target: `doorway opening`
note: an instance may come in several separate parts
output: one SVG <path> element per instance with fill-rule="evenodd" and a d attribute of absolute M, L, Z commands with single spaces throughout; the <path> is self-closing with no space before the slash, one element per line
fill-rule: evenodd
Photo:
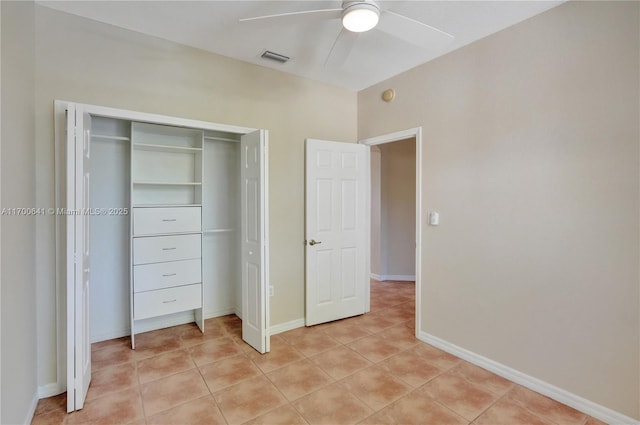
<path fill-rule="evenodd" d="M 371 201 L 369 239 L 370 254 L 368 268 L 371 278 L 382 281 L 415 281 L 415 334 L 419 336 L 420 328 L 421 282 L 420 276 L 421 214 L 421 128 L 415 128 L 359 141 L 360 143 L 371 147 L 371 174 L 369 196 Z"/>

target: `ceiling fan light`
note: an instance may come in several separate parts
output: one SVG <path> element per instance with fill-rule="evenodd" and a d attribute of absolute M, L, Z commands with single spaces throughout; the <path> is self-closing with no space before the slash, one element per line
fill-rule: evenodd
<path fill-rule="evenodd" d="M 344 10 L 342 21 L 344 28 L 353 32 L 365 32 L 374 28 L 378 24 L 380 11 L 374 4 L 358 3 L 349 7 Z"/>

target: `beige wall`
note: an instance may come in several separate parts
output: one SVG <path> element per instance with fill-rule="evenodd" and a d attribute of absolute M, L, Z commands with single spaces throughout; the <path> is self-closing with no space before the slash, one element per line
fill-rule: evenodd
<path fill-rule="evenodd" d="M 29 420 L 37 398 L 36 355 L 37 346 L 36 333 L 36 317 L 38 313 L 35 307 L 36 284 L 35 279 L 35 236 L 33 215 L 3 215 L 1 219 L 1 319 L 1 401 L 2 408 L 0 423 L 5 424 L 23 423 Z M 4 1 L 0 3 L 1 17 L 1 113 L 1 208 L 35 207 L 34 119 L 34 2 L 10 2 Z"/>
<path fill-rule="evenodd" d="M 422 249 L 422 317 L 421 330 L 640 420 L 639 201 L 639 2 L 571 2 L 358 93 L 359 139 L 419 126 L 423 127 L 423 221 L 427 210 L 438 210 L 442 217 L 440 227 L 425 226 Z M 393 104 L 381 102 L 380 93 L 389 87 L 397 91 Z"/>
<path fill-rule="evenodd" d="M 378 145 L 381 151 L 381 233 L 380 251 L 382 276 L 388 276 L 388 280 L 395 280 L 394 276 L 415 276 L 415 239 L 416 183 L 416 153 L 415 138 L 407 140 Z"/>
<path fill-rule="evenodd" d="M 271 283 L 275 288 L 275 295 L 271 300 L 271 324 L 276 325 L 304 318 L 303 195 L 304 186 L 303 165 L 304 139 L 308 137 L 356 142 L 357 96 L 352 92 L 219 56 L 129 31 L 36 6 L 36 120 L 37 204 L 47 206 L 54 204 L 53 100 L 60 99 L 249 127 L 269 129 L 270 135 L 270 191 Z M 53 217 L 41 217 L 37 223 L 38 245 L 37 267 L 38 309 L 43 312 L 38 322 L 39 384 L 44 385 L 56 381 L 55 345 L 54 222 Z"/>
<path fill-rule="evenodd" d="M 640 418 L 640 356 L 638 178 L 639 3 L 572 2 L 366 90 L 357 96 L 350 92 L 36 6 L 36 145 L 35 149 L 36 205 L 48 206 L 54 203 L 52 101 L 57 98 L 271 130 L 271 279 L 276 291 L 271 304 L 272 326 L 303 317 L 303 138 L 353 141 L 364 138 L 422 125 L 423 129 L 423 192 L 425 208 L 441 211 L 442 226 L 424 228 L 422 330 L 633 417 Z M 39 217 L 36 224 L 37 244 L 38 384 L 55 382 L 54 226 L 52 217 Z M 33 162 L 25 161 L 18 186 L 6 185 L 5 87 L 3 83 L 2 205 L 6 187 L 32 187 Z M 5 317 L 5 223 L 2 218 L 2 313 Z M 389 87 L 396 88 L 396 101 L 386 105 L 379 100 L 380 92 Z M 5 417 L 5 327 L 3 319 L 3 422 Z M 5 78 L 5 45 L 2 41 L 3 82 Z M 31 149 L 28 143 L 18 149 L 23 155 Z M 3 34 L 6 11 L 3 1 Z"/>

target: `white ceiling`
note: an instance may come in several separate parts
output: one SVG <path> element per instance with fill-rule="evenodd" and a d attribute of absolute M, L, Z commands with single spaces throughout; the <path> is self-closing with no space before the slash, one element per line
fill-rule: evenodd
<path fill-rule="evenodd" d="M 38 1 L 38 4 L 131 30 L 300 76 L 355 90 L 363 89 L 547 10 L 558 5 L 561 1 L 378 1 L 380 8 L 404 15 L 449 33 L 456 37 L 451 41 L 436 41 L 430 48 L 420 48 L 375 29 L 359 35 L 352 51 L 346 61 L 339 66 L 325 66 L 325 61 L 342 27 L 339 19 L 310 21 L 306 19 L 285 26 L 279 22 L 237 22 L 242 18 L 298 11 L 341 7 L 341 1 L 272 1 L 268 0 L 250 1 L 111 1 Z M 288 56 L 292 59 L 283 65 L 259 57 L 265 49 Z"/>

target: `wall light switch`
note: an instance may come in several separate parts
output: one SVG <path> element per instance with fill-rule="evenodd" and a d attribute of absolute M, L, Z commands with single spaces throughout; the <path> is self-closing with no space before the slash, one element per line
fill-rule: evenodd
<path fill-rule="evenodd" d="M 439 219 L 439 213 L 435 211 L 430 211 L 428 217 L 428 221 L 429 225 L 436 226 L 437 226 L 440 224 Z"/>

